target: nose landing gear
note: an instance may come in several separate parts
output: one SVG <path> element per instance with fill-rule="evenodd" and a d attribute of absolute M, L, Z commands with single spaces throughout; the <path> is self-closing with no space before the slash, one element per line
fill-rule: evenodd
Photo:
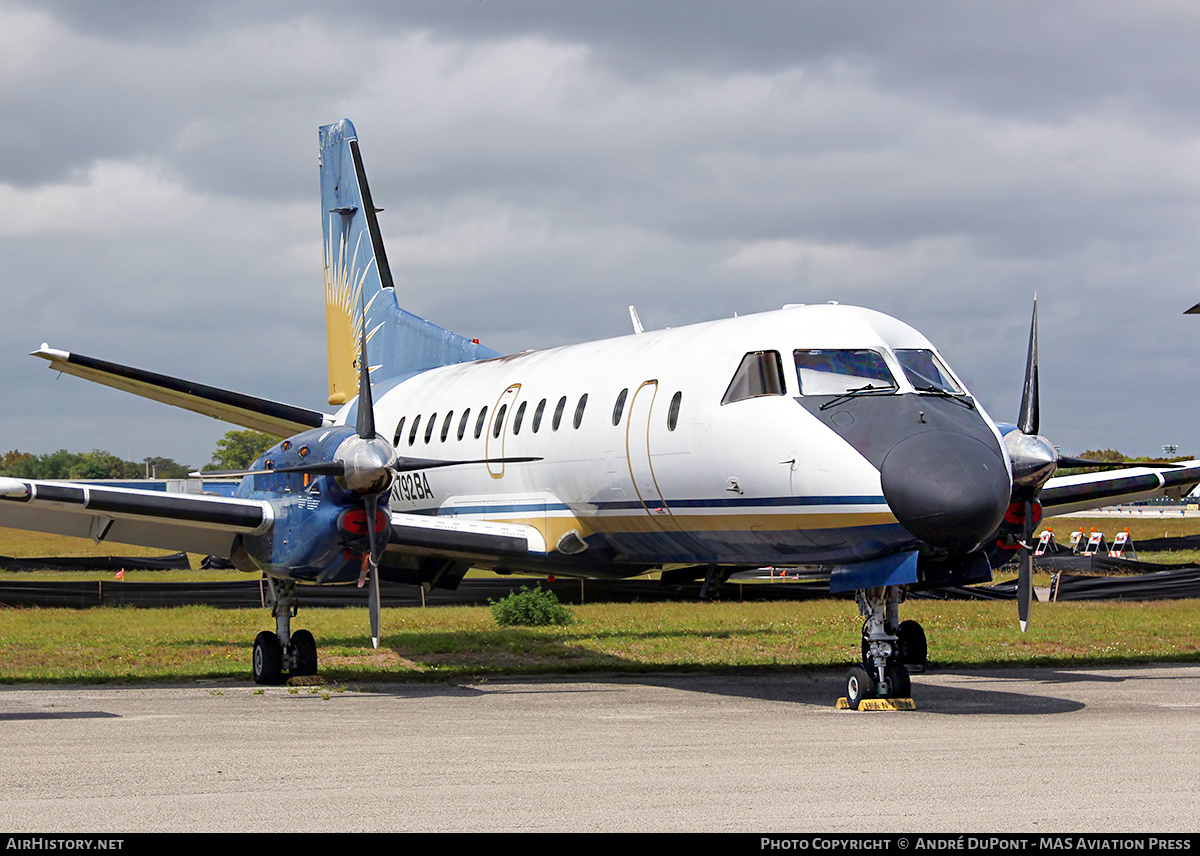
<path fill-rule="evenodd" d="M 903 598 L 903 586 L 887 586 L 856 591 L 856 599 L 861 613 L 865 618 L 862 637 L 862 662 L 852 667 L 847 675 L 847 692 L 844 706 L 856 710 L 868 707 L 875 709 L 913 709 L 909 665 L 924 672 L 927 658 L 927 646 L 924 632 L 920 624 L 914 621 L 899 622 L 898 607 Z"/>

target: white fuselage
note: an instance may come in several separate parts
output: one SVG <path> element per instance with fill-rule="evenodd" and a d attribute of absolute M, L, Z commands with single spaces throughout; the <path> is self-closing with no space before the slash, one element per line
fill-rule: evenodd
<path fill-rule="evenodd" d="M 899 385 L 892 398 L 916 394 L 895 359 L 894 348 L 933 348 L 918 331 L 879 312 L 848 306 L 818 304 L 428 370 L 376 392 L 377 431 L 393 439 L 401 457 L 452 460 L 536 457 L 534 462 L 481 464 L 415 471 L 398 477 L 391 494 L 392 511 L 522 524 L 539 529 L 551 556 L 609 562 L 617 575 L 626 567 L 671 563 L 788 564 L 869 559 L 914 547 L 915 538 L 900 525 L 884 498 L 878 466 L 800 404 L 794 349 L 873 349 L 883 355 Z M 771 350 L 781 356 L 785 389 L 721 404 L 745 354 Z M 338 413 L 338 420 L 354 424 L 354 402 Z"/>

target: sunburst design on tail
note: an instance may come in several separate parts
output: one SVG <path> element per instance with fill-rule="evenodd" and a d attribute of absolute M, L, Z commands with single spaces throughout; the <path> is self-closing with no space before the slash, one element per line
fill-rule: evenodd
<path fill-rule="evenodd" d="M 372 296 L 366 307 L 362 307 L 363 284 L 375 264 L 374 253 L 362 246 L 365 233 L 359 231 L 352 253 L 347 244 L 347 236 L 341 228 L 329 228 L 329 238 L 324 248 L 324 269 L 327 335 L 327 353 L 329 380 L 329 405 L 342 405 L 358 393 L 358 373 L 361 327 L 378 292 Z M 367 337 L 369 342 L 377 328 L 368 330 Z"/>

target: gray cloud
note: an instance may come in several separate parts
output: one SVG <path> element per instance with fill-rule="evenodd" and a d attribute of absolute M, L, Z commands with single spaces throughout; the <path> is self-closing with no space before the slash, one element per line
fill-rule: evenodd
<path fill-rule="evenodd" d="M 825 299 L 864 304 L 903 318 L 933 338 L 997 419 L 1015 416 L 1032 293 L 1041 295 L 1045 431 L 1070 452 L 1098 444 L 1146 454 L 1167 440 L 1200 454 L 1187 426 L 1197 413 L 1176 389 L 1195 355 L 1196 320 L 1179 314 L 1198 299 L 1196 44 L 1200 15 L 1184 4 L 732 3 L 221 3 L 184 5 L 0 2 L 0 249 L 4 254 L 5 409 L 0 423 L 8 449 L 101 448 L 203 463 L 225 426 L 68 379 L 55 382 L 26 352 L 41 342 L 319 408 L 324 390 L 320 247 L 315 161 L 316 126 L 348 114 L 356 124 L 406 307 L 507 351 L 627 333 L 626 304 L 636 303 L 647 326 L 665 326 Z"/>

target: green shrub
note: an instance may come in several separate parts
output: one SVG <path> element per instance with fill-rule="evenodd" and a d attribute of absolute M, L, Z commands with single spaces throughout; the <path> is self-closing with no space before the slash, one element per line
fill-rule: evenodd
<path fill-rule="evenodd" d="M 523 585 L 518 592 L 513 592 L 498 601 L 488 600 L 494 620 L 501 626 L 529 626 L 568 625 L 573 623 L 574 618 L 569 608 L 559 602 L 557 596 L 551 591 L 539 587 L 531 589 Z"/>

